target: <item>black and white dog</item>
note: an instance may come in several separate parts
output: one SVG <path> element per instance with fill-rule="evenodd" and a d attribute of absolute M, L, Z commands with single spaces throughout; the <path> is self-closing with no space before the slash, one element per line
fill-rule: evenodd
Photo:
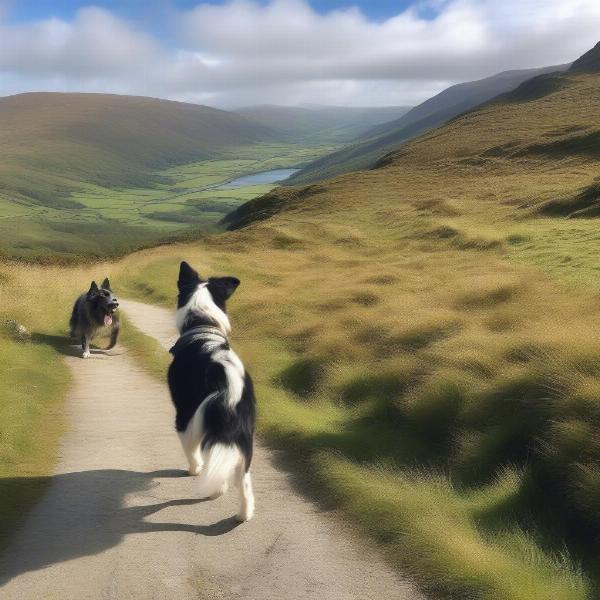
<path fill-rule="evenodd" d="M 102 327 L 110 327 L 110 342 L 107 350 L 112 348 L 116 345 L 120 327 L 119 317 L 116 313 L 118 306 L 118 301 L 111 289 L 109 280 L 106 278 L 99 289 L 95 281 L 92 282 L 88 292 L 81 295 L 75 302 L 70 320 L 70 333 L 71 337 L 81 340 L 83 358 L 88 358 L 90 354 L 89 346 L 91 340 Z"/>
<path fill-rule="evenodd" d="M 240 499 L 239 520 L 246 521 L 253 517 L 254 501 L 250 472 L 255 424 L 255 399 L 252 382 L 242 363 L 229 344 L 230 323 L 226 311 L 226 302 L 240 284 L 239 280 L 233 277 L 214 277 L 204 280 L 185 262 L 181 262 L 179 274 L 176 323 L 180 333 L 179 339 L 171 349 L 173 359 L 168 372 L 168 381 L 172 399 L 176 409 L 176 427 L 189 464 L 190 475 L 199 475 L 201 497 L 217 497 L 226 492 L 231 482 L 239 488 Z"/>

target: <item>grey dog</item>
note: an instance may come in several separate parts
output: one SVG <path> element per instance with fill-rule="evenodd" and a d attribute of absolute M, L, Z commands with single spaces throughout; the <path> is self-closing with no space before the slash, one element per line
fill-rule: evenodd
<path fill-rule="evenodd" d="M 90 354 L 89 348 L 90 342 L 100 329 L 110 326 L 110 342 L 107 349 L 111 349 L 116 345 L 120 327 L 119 317 L 116 312 L 119 303 L 111 288 L 107 277 L 99 288 L 93 280 L 87 293 L 82 294 L 75 302 L 70 321 L 70 336 L 81 340 L 83 358 L 88 358 Z"/>

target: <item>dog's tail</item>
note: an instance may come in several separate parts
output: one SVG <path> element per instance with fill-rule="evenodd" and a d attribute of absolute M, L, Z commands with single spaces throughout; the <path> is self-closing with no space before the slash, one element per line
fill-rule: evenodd
<path fill-rule="evenodd" d="M 244 459 L 240 450 L 237 446 L 215 443 L 201 453 L 204 460 L 204 466 L 201 471 L 199 477 L 200 493 L 201 498 L 215 497 L 220 495 L 225 492 L 229 483 L 232 479 L 236 469 L 242 465 Z"/>

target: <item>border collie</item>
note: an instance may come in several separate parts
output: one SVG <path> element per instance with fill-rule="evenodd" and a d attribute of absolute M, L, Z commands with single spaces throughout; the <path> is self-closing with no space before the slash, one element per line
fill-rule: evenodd
<path fill-rule="evenodd" d="M 185 262 L 181 262 L 178 280 L 178 295 L 176 321 L 180 336 L 170 351 L 174 356 L 168 372 L 168 382 L 172 399 L 176 409 L 176 429 L 188 461 L 190 475 L 199 475 L 200 493 L 203 498 L 215 498 L 226 492 L 231 482 L 238 487 L 240 498 L 239 520 L 246 521 L 253 517 L 254 501 L 250 472 L 255 424 L 255 399 L 252 381 L 242 363 L 229 344 L 230 323 L 226 311 L 226 302 L 240 284 L 239 280 L 233 277 L 212 277 L 204 281 L 196 271 Z"/>
<path fill-rule="evenodd" d="M 110 327 L 110 342 L 107 350 L 111 349 L 116 345 L 120 327 L 119 317 L 116 313 L 118 306 L 118 301 L 111 289 L 109 280 L 106 278 L 99 289 L 95 281 L 92 282 L 88 292 L 81 295 L 74 304 L 70 321 L 70 336 L 81 340 L 83 358 L 88 358 L 90 354 L 89 346 L 92 339 L 102 327 Z"/>

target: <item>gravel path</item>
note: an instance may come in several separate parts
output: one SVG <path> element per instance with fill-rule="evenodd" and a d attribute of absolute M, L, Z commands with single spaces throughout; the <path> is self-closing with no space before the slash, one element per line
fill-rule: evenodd
<path fill-rule="evenodd" d="M 279 464 L 277 454 L 258 444 L 253 470 L 257 514 L 252 521 L 239 525 L 235 520 L 236 492 L 213 501 L 198 501 L 193 480 L 184 470 L 186 463 L 173 428 L 173 412 L 166 388 L 140 369 L 120 346 L 108 353 L 96 352 L 87 361 L 75 356 L 65 357 L 73 373 L 73 384 L 66 407 L 71 428 L 62 441 L 58 462 L 48 491 L 29 516 L 10 547 L 0 559 L 0 596 L 3 600 L 174 599 L 211 598 L 233 600 L 317 599 L 321 600 L 420 599 L 420 595 L 373 551 L 343 527 L 341 520 L 323 512 L 297 492 L 290 477 Z M 173 315 L 164 309 L 128 301 L 121 306 L 133 323 L 167 347 L 174 338 Z"/>

